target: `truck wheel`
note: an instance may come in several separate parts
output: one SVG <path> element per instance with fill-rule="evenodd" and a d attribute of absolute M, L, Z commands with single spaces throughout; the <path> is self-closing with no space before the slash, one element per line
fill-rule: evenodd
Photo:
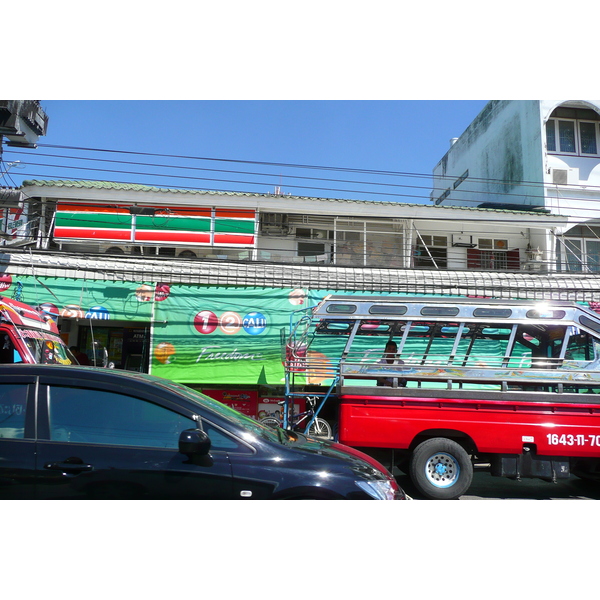
<path fill-rule="evenodd" d="M 411 458 L 410 469 L 411 478 L 416 487 L 427 497 L 433 499 L 454 499 L 465 493 L 471 484 L 473 475 L 473 467 L 468 454 L 458 443 L 446 438 L 432 438 L 421 443 L 415 450 Z"/>

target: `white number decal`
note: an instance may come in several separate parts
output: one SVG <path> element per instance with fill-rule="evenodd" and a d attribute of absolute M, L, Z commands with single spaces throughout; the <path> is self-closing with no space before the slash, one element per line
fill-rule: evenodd
<path fill-rule="evenodd" d="M 568 434 L 564 434 L 560 435 L 556 434 L 547 434 L 547 438 L 548 444 L 554 446 L 558 445 L 565 446 L 581 446 L 600 447 L 600 435 Z"/>

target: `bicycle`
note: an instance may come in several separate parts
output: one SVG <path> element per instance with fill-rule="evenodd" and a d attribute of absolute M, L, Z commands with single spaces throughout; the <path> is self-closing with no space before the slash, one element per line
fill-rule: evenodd
<path fill-rule="evenodd" d="M 315 414 L 315 408 L 318 397 L 307 397 L 306 400 L 309 407 L 306 411 L 298 414 L 293 414 L 293 404 L 291 408 L 292 412 L 289 419 L 288 429 L 305 432 L 306 422 L 310 422 Z M 331 426 L 326 420 L 316 416 L 309 427 L 306 433 L 310 436 L 328 439 L 332 439 L 332 430 Z M 260 419 L 260 423 L 272 427 L 283 427 L 283 419 L 271 416 Z M 286 401 L 280 401 L 278 405 L 284 405 Z M 304 427 L 300 426 L 304 423 Z"/>

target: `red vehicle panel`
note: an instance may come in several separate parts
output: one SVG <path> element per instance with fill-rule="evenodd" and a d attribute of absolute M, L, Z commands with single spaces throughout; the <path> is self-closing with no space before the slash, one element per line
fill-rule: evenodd
<path fill-rule="evenodd" d="M 369 447 L 409 449 L 418 436 L 434 430 L 464 434 L 473 441 L 478 452 L 487 453 L 521 454 L 524 445 L 535 445 L 538 454 L 553 456 L 563 456 L 600 457 L 600 404 L 558 404 L 550 402 L 533 402 L 481 401 L 464 399 L 426 398 L 419 399 L 396 397 L 342 396 L 339 413 L 339 438 L 341 443 L 357 447 Z"/>

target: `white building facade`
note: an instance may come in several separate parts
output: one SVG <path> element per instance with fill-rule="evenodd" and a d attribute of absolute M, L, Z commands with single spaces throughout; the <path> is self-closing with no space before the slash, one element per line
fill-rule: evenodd
<path fill-rule="evenodd" d="M 437 206 L 487 207 L 497 209 L 526 209 L 532 212 L 545 212 L 564 217 L 568 223 L 531 236 L 528 252 L 531 260 L 540 262 L 544 270 L 598 272 L 600 266 L 600 100 L 525 100 L 521 101 L 490 101 L 460 137 L 452 140 L 450 149 L 434 169 L 434 185 L 430 199 Z M 504 240 L 492 240 L 492 250 L 503 251 Z"/>

